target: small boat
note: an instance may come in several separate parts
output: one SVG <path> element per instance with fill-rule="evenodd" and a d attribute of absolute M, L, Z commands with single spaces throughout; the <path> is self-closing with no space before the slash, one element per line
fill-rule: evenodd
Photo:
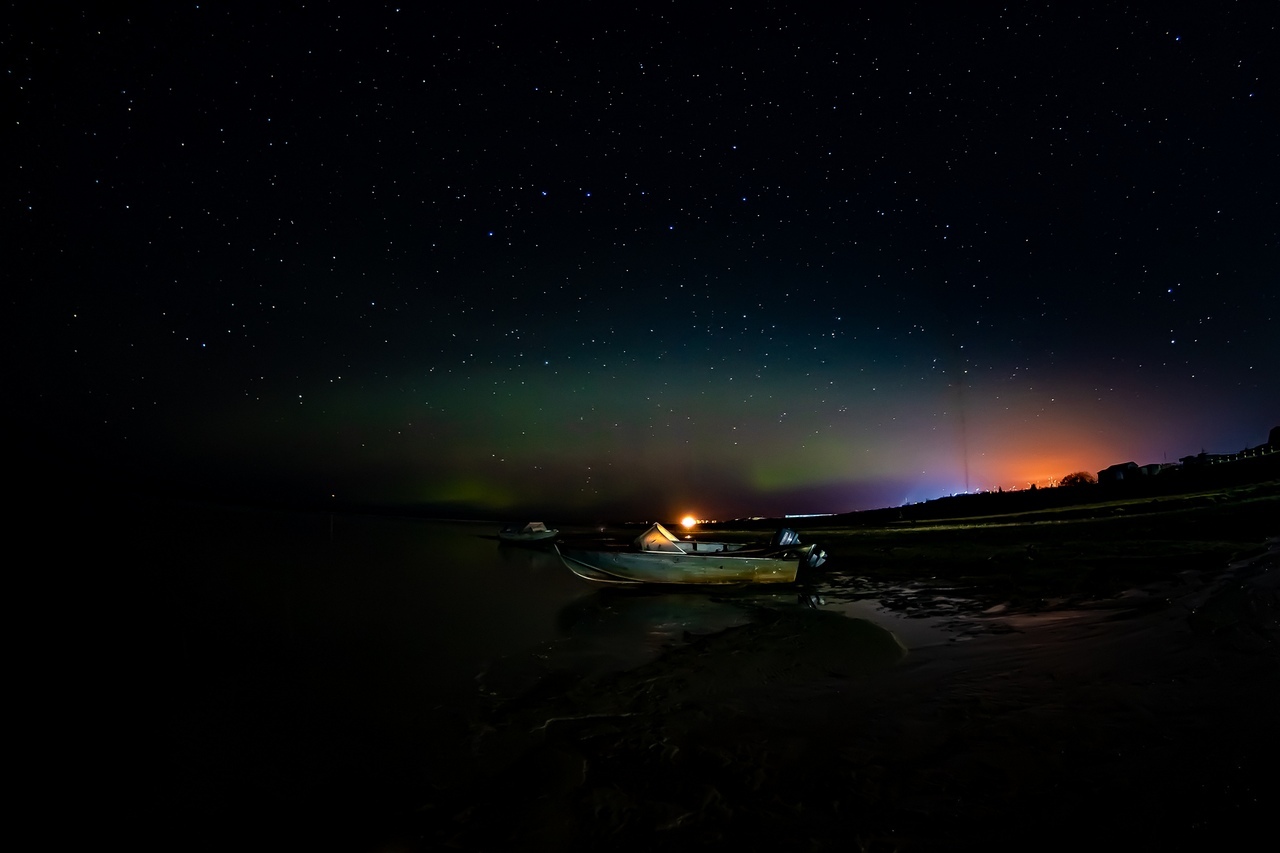
<path fill-rule="evenodd" d="M 530 522 L 522 526 L 511 525 L 503 528 L 498 535 L 499 540 L 503 542 L 518 544 L 547 543 L 553 541 L 559 532 L 556 528 L 549 528 L 542 522 Z"/>
<path fill-rule="evenodd" d="M 655 523 L 627 547 L 577 548 L 565 543 L 557 543 L 554 547 L 564 563 L 575 575 L 593 582 L 621 585 L 664 584 L 734 585 L 794 582 L 801 567 L 817 568 L 826 561 L 826 551 L 814 545 L 802 545 L 794 530 L 783 528 L 766 544 L 735 543 L 678 538 L 659 523 Z"/>

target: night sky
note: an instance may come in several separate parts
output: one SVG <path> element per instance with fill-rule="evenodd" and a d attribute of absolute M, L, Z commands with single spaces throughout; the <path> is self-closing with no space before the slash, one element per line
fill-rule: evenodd
<path fill-rule="evenodd" d="M 1048 485 L 1065 473 L 1257 446 L 1280 420 L 1280 107 L 1277 88 L 1280 3 L 886 3 L 822 12 L 815 3 L 403 3 L 8 4 L 4 21 L 9 388 L 17 454 L 71 488 L 80 476 L 194 494 L 401 506 L 485 518 L 736 516 L 865 510 L 974 490 Z"/>

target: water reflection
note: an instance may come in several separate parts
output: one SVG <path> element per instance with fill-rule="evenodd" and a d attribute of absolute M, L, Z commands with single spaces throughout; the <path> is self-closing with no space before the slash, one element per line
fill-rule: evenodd
<path fill-rule="evenodd" d="M 890 583 L 873 582 L 853 573 L 826 572 L 819 583 L 812 584 L 810 596 L 816 595 L 821 601 L 820 606 L 853 618 L 867 619 L 894 633 L 907 649 L 917 649 L 967 639 L 977 632 L 975 616 L 986 606 L 945 584 L 920 582 Z"/>
<path fill-rule="evenodd" d="M 492 662 L 479 679 L 483 690 L 494 695 L 510 695 L 522 691 L 553 672 L 566 671 L 580 677 L 627 669 L 652 661 L 668 649 L 688 643 L 691 639 L 752 622 L 754 609 L 769 603 L 777 604 L 782 597 L 768 594 L 737 596 L 715 595 L 704 592 L 678 592 L 586 587 L 586 593 L 563 604 L 556 615 L 556 636 L 528 655 L 509 655 Z M 530 567 L 547 566 L 544 555 L 533 554 L 512 560 Z M 551 556 L 559 571 L 567 572 L 557 558 Z"/>
<path fill-rule="evenodd" d="M 633 642 L 638 641 L 649 651 L 684 642 L 691 635 L 704 635 L 751 622 L 750 606 L 759 606 L 758 598 L 732 598 L 695 592 L 648 592 L 641 590 L 600 589 L 589 595 L 571 602 L 561 609 L 556 623 L 564 636 L 625 636 Z"/>
<path fill-rule="evenodd" d="M 504 566 L 538 572 L 564 572 L 565 568 L 559 556 L 549 548 L 518 545 L 500 542 L 497 547 L 498 559 Z"/>

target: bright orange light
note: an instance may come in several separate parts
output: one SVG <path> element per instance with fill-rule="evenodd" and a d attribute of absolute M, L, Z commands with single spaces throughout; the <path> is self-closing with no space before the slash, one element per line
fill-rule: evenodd
<path fill-rule="evenodd" d="M 691 516 L 686 516 L 681 520 L 682 525 L 686 528 L 690 528 L 696 525 L 697 522 L 696 519 Z"/>

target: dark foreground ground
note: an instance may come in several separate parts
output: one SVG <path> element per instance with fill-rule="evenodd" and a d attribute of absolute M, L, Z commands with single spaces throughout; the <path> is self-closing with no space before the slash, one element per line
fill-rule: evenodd
<path fill-rule="evenodd" d="M 1274 487 L 1204 501 L 1078 514 L 1078 519 L 957 520 L 925 531 L 826 531 L 836 565 L 857 555 L 874 574 L 918 581 L 916 603 L 961 584 L 981 602 L 975 612 L 957 615 L 968 627 L 951 642 L 907 653 L 893 636 L 873 625 L 814 608 L 762 613 L 757 623 L 696 640 L 637 670 L 581 680 L 554 678 L 474 722 L 470 748 L 474 761 L 466 781 L 440 791 L 403 826 L 397 849 L 646 850 L 732 846 L 739 849 L 842 850 L 1073 849 L 1124 844 L 1150 849 L 1204 849 L 1269 834 L 1280 787 L 1280 550 L 1258 531 L 1279 529 Z"/>

